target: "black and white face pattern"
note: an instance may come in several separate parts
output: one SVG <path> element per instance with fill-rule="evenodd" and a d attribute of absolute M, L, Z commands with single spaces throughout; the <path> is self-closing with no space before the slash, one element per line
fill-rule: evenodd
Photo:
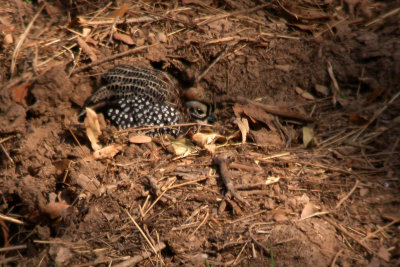
<path fill-rule="evenodd" d="M 211 111 L 209 107 L 205 104 L 199 101 L 186 101 L 185 104 L 188 110 L 188 112 L 192 120 L 199 122 L 206 122 L 209 115 L 210 115 Z"/>
<path fill-rule="evenodd" d="M 125 98 L 121 98 L 114 107 L 110 107 L 105 113 L 112 123 L 124 129 L 128 128 L 152 126 L 158 126 L 173 125 L 180 122 L 180 112 L 173 108 L 167 105 L 158 103 L 153 103 L 144 97 L 136 96 L 135 97 Z M 149 134 L 153 135 L 158 132 L 171 134 L 176 137 L 179 133 L 179 128 L 162 128 L 153 130 Z"/>

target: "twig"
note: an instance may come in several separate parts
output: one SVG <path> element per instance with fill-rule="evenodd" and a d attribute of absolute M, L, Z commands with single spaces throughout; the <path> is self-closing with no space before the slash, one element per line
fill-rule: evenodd
<path fill-rule="evenodd" d="M 230 194 L 240 202 L 245 205 L 250 206 L 250 204 L 243 198 L 240 195 L 236 190 L 232 181 L 230 177 L 231 176 L 229 171 L 228 168 L 227 160 L 225 156 L 219 156 L 215 158 L 214 159 L 214 164 L 218 165 L 220 172 L 221 177 L 226 187 L 228 192 L 227 194 Z"/>
<path fill-rule="evenodd" d="M 359 241 L 362 242 L 366 240 L 367 239 L 371 238 L 371 237 L 376 235 L 378 233 L 394 224 L 398 223 L 399 221 L 400 223 L 400 217 L 396 219 L 382 227 L 378 227 L 380 228 L 372 233 L 370 233 Z"/>
<path fill-rule="evenodd" d="M 362 247 L 369 253 L 376 255 L 377 253 L 370 248 L 355 237 L 351 234 L 341 225 L 336 223 L 331 219 L 327 217 L 324 218 L 324 219 L 338 230 L 344 234 L 348 237 L 352 239 L 358 244 Z"/>
<path fill-rule="evenodd" d="M 213 127 L 213 125 L 202 123 L 181 123 L 183 124 L 178 124 L 159 126 L 153 126 L 138 128 L 131 129 L 119 130 L 118 133 L 132 132 L 148 130 L 151 130 L 165 128 L 172 128 L 190 126 L 202 126 Z"/>
<path fill-rule="evenodd" d="M 0 248 L 0 252 L 12 251 L 13 250 L 26 249 L 27 247 L 27 245 L 15 245 L 17 246 L 12 246 Z"/>
<path fill-rule="evenodd" d="M 204 219 L 203 220 L 196 228 L 191 234 L 190 236 L 193 236 L 198 230 L 201 226 L 205 224 L 209 216 L 209 212 L 208 209 Z"/>
<path fill-rule="evenodd" d="M 150 45 L 145 45 L 134 48 L 108 57 L 102 59 L 91 63 L 87 65 L 80 67 L 74 70 L 71 74 L 75 74 L 87 69 L 101 64 L 108 61 L 114 60 L 118 58 L 133 54 L 140 51 L 144 50 L 159 44 L 158 42 Z"/>
<path fill-rule="evenodd" d="M 195 83 L 196 84 L 200 81 L 221 58 L 226 54 L 227 48 L 227 46 L 224 50 L 219 53 L 219 54 L 205 70 L 196 78 Z"/>
<path fill-rule="evenodd" d="M 233 16 L 241 15 L 251 13 L 260 9 L 262 9 L 271 5 L 271 3 L 268 3 L 258 6 L 249 9 L 236 11 L 231 13 L 218 15 L 211 18 L 205 20 L 196 24 L 199 26 L 211 23 L 211 22 L 219 20 L 225 18 Z"/>
<path fill-rule="evenodd" d="M 336 266 L 336 262 L 338 258 L 343 251 L 343 249 L 340 249 L 336 254 L 333 260 L 332 261 L 331 265 L 329 266 L 334 267 Z"/>
<path fill-rule="evenodd" d="M 400 95 L 400 91 L 399 91 L 383 106 L 380 110 L 376 111 L 372 118 L 368 121 L 368 123 L 363 126 L 354 138 L 353 141 L 355 141 L 369 126 L 370 125 L 395 101 Z"/>
<path fill-rule="evenodd" d="M 0 219 L 4 220 L 17 224 L 24 225 L 25 223 L 23 221 L 16 219 L 12 217 L 7 216 L 2 214 L 0 214 Z"/>
<path fill-rule="evenodd" d="M 285 35 L 273 33 L 261 32 L 260 35 L 265 36 L 272 38 L 291 39 L 294 40 L 301 40 L 301 38 L 300 37 Z"/>
<path fill-rule="evenodd" d="M 21 36 L 13 52 L 11 64 L 11 70 L 10 68 L 11 73 L 11 77 L 15 76 L 16 61 L 19 51 L 27 36 L 27 35 L 32 27 L 34 25 L 33 24 L 40 14 L 45 6 L 46 6 L 46 2 L 44 2 L 35 15 L 26 28 L 24 32 Z"/>
<path fill-rule="evenodd" d="M 112 266 L 117 267 L 124 267 L 133 266 L 147 258 L 148 258 L 151 256 L 151 252 L 144 252 L 140 255 L 137 255 L 135 256 L 130 259 L 118 264 Z M 162 250 L 166 247 L 166 244 L 164 242 L 160 242 L 160 243 L 154 246 L 155 251 L 154 252 L 156 253 Z"/>
<path fill-rule="evenodd" d="M 161 19 L 157 17 L 143 16 L 144 17 L 134 18 L 130 18 L 122 20 L 120 20 L 115 24 L 125 24 L 136 23 L 151 22 Z M 83 26 L 105 25 L 110 24 L 114 24 L 115 20 L 114 18 L 107 19 L 94 21 L 86 21 L 84 18 L 80 17 L 79 20 L 80 25 Z"/>
<path fill-rule="evenodd" d="M 334 74 L 332 65 L 331 65 L 330 61 L 327 62 L 328 68 L 327 66 L 328 73 L 333 83 L 333 86 L 336 91 L 339 95 L 341 98 L 342 96 L 341 90 Z"/>
<path fill-rule="evenodd" d="M 6 156 L 9 161 L 13 164 L 14 164 L 14 160 L 11 158 L 9 154 L 5 148 L 3 144 L 0 143 L 0 146 L 3 152 Z"/>
<path fill-rule="evenodd" d="M 337 209 L 352 195 L 358 186 L 359 184 L 359 179 L 358 181 L 357 179 L 355 184 L 348 194 L 339 201 L 335 207 L 335 209 Z"/>
<path fill-rule="evenodd" d="M 390 16 L 394 15 L 399 12 L 400 12 L 400 8 L 397 8 L 393 10 L 380 16 L 377 18 L 366 24 L 364 25 L 367 27 L 368 27 L 378 22 L 379 21 L 384 19 Z"/>
<path fill-rule="evenodd" d="M 154 253 L 154 254 L 159 256 L 159 254 L 157 252 L 161 249 L 156 249 L 154 245 L 150 241 L 147 236 L 143 231 L 140 226 L 139 226 L 131 215 L 128 211 L 129 210 L 124 209 L 127 214 L 131 220 L 134 224 L 145 239 L 150 247 L 151 247 Z M 159 246 L 163 245 L 160 242 Z M 150 254 L 149 256 L 151 255 L 150 252 L 146 252 Z M 158 258 L 162 261 L 161 257 Z M 164 246 L 165 248 L 165 243 Z M 124 264 L 123 266 L 125 266 Z M 128 266 L 127 264 L 126 266 Z"/>
<path fill-rule="evenodd" d="M 285 117 L 296 119 L 303 121 L 310 122 L 314 122 L 314 119 L 300 113 L 287 109 L 288 108 L 278 106 L 262 104 L 251 100 L 244 97 L 236 96 L 231 96 L 223 95 L 225 96 L 220 96 L 216 98 L 217 103 L 218 102 L 234 102 L 239 103 L 245 105 L 253 105 L 258 107 L 264 110 L 269 113 L 280 116 Z"/>
<path fill-rule="evenodd" d="M 162 193 L 158 185 L 157 184 L 156 180 L 149 175 L 144 176 L 146 177 L 150 185 L 153 189 L 155 194 L 157 197 L 161 195 Z M 176 199 L 167 195 L 164 196 L 164 197 L 174 202 L 176 201 Z"/>

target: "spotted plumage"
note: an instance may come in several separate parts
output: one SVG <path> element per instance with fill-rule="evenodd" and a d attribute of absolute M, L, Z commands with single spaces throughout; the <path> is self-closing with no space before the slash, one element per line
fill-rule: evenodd
<path fill-rule="evenodd" d="M 152 126 L 162 126 L 173 125 L 181 123 L 191 119 L 198 120 L 202 120 L 210 118 L 212 111 L 210 106 L 198 101 L 191 101 L 184 103 L 182 100 L 182 93 L 176 80 L 163 71 L 156 70 L 125 65 L 119 65 L 102 76 L 103 84 L 86 102 L 85 106 L 90 107 L 96 110 L 103 112 L 108 119 L 115 125 L 124 129 L 129 128 Z M 162 128 L 148 132 L 151 134 L 158 132 L 171 134 L 175 136 L 179 134 L 180 129 L 176 127 L 172 128 Z M 82 118 L 85 114 L 84 109 L 78 118 Z"/>

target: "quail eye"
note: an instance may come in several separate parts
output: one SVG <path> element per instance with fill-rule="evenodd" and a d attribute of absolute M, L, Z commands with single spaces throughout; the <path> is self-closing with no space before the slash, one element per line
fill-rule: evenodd
<path fill-rule="evenodd" d="M 197 110 L 196 110 L 199 115 L 203 115 L 204 113 L 204 111 L 203 110 L 198 108 Z"/>

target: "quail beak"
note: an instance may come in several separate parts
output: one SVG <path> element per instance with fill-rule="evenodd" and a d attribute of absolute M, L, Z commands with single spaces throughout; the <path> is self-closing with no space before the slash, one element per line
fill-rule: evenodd
<path fill-rule="evenodd" d="M 217 120 L 218 122 L 218 117 L 214 114 L 216 113 L 211 113 L 211 115 L 207 117 L 207 123 L 212 124 L 216 122 Z"/>

